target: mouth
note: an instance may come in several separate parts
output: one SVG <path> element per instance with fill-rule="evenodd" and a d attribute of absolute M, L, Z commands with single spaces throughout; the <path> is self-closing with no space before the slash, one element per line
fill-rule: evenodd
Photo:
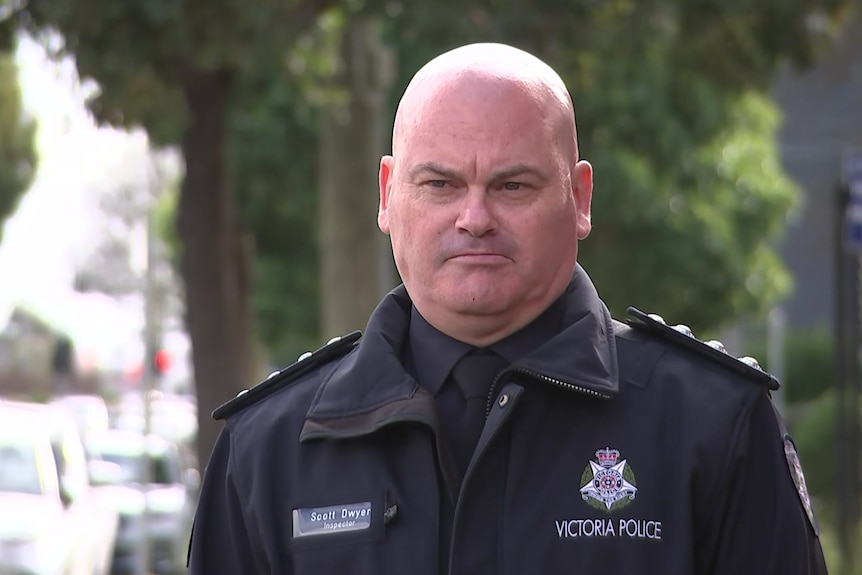
<path fill-rule="evenodd" d="M 497 253 L 467 253 L 463 254 L 458 254 L 449 259 L 458 262 L 478 265 L 483 264 L 499 264 L 509 261 L 509 258 Z"/>

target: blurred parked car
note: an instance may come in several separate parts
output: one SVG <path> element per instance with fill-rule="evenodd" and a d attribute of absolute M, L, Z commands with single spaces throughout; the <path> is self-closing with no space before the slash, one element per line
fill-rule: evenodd
<path fill-rule="evenodd" d="M 86 456 L 74 420 L 66 411 L 55 406 L 0 400 L 0 573 L 19 575 L 100 575 L 108 573 L 110 557 L 118 527 L 118 513 L 90 486 Z"/>
<path fill-rule="evenodd" d="M 197 434 L 197 410 L 196 403 L 186 396 L 172 395 L 155 391 L 150 394 L 150 433 L 163 437 L 171 441 L 187 446 L 193 445 Z M 127 394 L 115 405 L 111 428 L 141 433 L 145 431 L 145 406 L 143 396 L 136 394 Z"/>
<path fill-rule="evenodd" d="M 90 433 L 103 431 L 109 428 L 109 411 L 105 399 L 98 395 L 78 394 L 56 396 L 51 403 L 67 408 L 72 413 L 82 438 Z"/>
<path fill-rule="evenodd" d="M 99 477 L 94 469 L 94 482 L 112 486 L 111 498 L 120 516 L 120 527 L 113 559 L 113 574 L 140 573 L 139 568 L 148 552 L 151 570 L 159 575 L 184 573 L 191 526 L 200 478 L 197 469 L 187 466 L 177 443 L 154 435 L 146 436 L 140 433 L 120 430 L 110 430 L 102 433 L 89 435 L 88 450 L 95 463 L 99 461 L 116 464 L 118 472 Z M 145 533 L 149 548 L 143 546 Z"/>

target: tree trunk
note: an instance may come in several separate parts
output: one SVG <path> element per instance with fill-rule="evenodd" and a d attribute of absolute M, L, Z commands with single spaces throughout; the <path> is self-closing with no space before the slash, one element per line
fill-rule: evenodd
<path fill-rule="evenodd" d="M 197 446 L 200 466 L 206 465 L 220 427 L 210 416 L 212 409 L 249 385 L 250 367 L 250 327 L 248 275 L 251 263 L 240 232 L 235 204 L 229 186 L 226 138 L 227 104 L 231 76 L 224 72 L 204 72 L 188 71 L 182 80 L 190 118 L 181 144 L 186 166 L 179 204 L 178 229 L 182 244 L 181 269 L 185 290 L 187 325 L 191 340 L 199 425 Z"/>
<path fill-rule="evenodd" d="M 372 20 L 355 18 L 350 20 L 342 38 L 341 67 L 335 83 L 348 95 L 347 102 L 330 106 L 322 120 L 320 146 L 320 229 L 322 292 L 322 333 L 329 337 L 364 328 L 368 317 L 383 293 L 395 284 L 390 251 L 381 248 L 382 236 L 376 225 L 378 162 L 384 147 L 384 117 L 386 90 L 391 83 L 392 66 L 385 48 L 381 44 L 379 26 Z"/>

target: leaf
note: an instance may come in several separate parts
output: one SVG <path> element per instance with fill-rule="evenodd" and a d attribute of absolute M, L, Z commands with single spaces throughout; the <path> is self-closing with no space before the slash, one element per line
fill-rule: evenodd
<path fill-rule="evenodd" d="M 9 217 L 15 210 L 19 201 L 30 185 L 35 175 L 37 163 L 35 144 L 35 122 L 24 116 L 18 79 L 18 72 L 11 53 L 0 53 L 0 223 Z"/>

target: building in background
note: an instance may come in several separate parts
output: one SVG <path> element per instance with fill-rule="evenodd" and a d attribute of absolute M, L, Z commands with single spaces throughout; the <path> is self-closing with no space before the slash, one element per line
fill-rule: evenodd
<path fill-rule="evenodd" d="M 773 86 L 773 94 L 784 115 L 784 124 L 778 139 L 784 168 L 801 188 L 802 204 L 788 227 L 781 249 L 783 258 L 793 277 L 795 285 L 792 293 L 784 305 L 788 327 L 808 329 L 833 326 L 835 313 L 835 272 L 834 239 L 837 222 L 835 212 L 835 190 L 841 179 L 841 167 L 843 151 L 850 147 L 862 148 L 862 10 L 858 10 L 848 22 L 834 46 L 816 66 L 804 71 L 786 71 Z"/>

